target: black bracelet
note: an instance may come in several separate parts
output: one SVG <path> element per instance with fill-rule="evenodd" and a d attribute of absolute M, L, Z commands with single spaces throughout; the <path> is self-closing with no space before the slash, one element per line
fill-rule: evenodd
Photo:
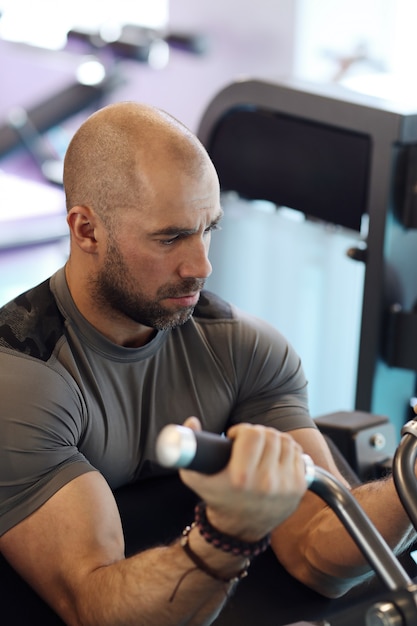
<path fill-rule="evenodd" d="M 249 559 L 252 559 L 266 550 L 270 544 L 270 533 L 257 542 L 245 542 L 217 530 L 208 520 L 206 512 L 207 507 L 205 502 L 199 502 L 195 508 L 195 524 L 204 539 L 215 547 L 225 552 L 229 552 L 236 556 L 242 556 Z"/>

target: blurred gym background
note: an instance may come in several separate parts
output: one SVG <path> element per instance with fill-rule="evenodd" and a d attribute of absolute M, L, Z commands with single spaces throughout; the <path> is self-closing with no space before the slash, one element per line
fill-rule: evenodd
<path fill-rule="evenodd" d="M 279 79 L 291 76 L 315 83 L 341 83 L 354 90 L 409 103 L 415 101 L 414 70 L 417 44 L 413 30 L 417 9 L 413 0 L 256 0 L 171 0 L 82 0 L 0 0 L 0 304 L 47 277 L 65 262 L 68 246 L 63 194 L 60 182 L 62 159 L 73 132 L 90 113 L 109 102 L 134 99 L 164 108 L 196 132 L 207 105 L 225 85 L 242 78 Z M 206 286 L 241 307 L 269 321 L 287 336 L 301 355 L 310 384 L 311 414 L 354 409 L 364 273 L 364 265 L 349 258 L 347 251 L 366 240 L 366 222 L 360 232 L 311 220 L 289 207 L 278 207 L 262 201 L 249 201 L 229 193 L 224 198 L 225 217 L 222 230 L 213 237 L 212 250 L 213 274 Z M 403 422 L 405 398 L 400 408 L 390 399 L 380 410 L 394 421 Z"/>

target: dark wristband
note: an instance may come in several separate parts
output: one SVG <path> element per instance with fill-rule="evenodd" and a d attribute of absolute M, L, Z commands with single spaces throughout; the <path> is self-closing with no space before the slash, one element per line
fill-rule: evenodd
<path fill-rule="evenodd" d="M 206 502 L 199 502 L 195 508 L 195 525 L 204 539 L 215 547 L 225 552 L 229 552 L 234 555 L 252 559 L 266 550 L 270 544 L 270 533 L 257 542 L 245 542 L 235 538 L 216 529 L 208 520 L 206 512 Z"/>

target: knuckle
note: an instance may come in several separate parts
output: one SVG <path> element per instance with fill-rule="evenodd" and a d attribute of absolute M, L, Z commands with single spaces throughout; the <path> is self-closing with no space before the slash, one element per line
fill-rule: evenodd
<path fill-rule="evenodd" d="M 230 472 L 230 484 L 232 489 L 237 492 L 244 491 L 248 490 L 251 484 L 251 473 L 244 466 L 237 471 Z"/>

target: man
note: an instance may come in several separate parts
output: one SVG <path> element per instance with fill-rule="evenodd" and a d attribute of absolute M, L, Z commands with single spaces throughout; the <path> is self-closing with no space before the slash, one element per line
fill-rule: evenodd
<path fill-rule="evenodd" d="M 306 493 L 302 451 L 340 478 L 329 451 L 308 413 L 305 381 L 298 355 L 277 331 L 202 290 L 211 268 L 208 258 L 210 238 L 222 216 L 216 172 L 202 145 L 184 126 L 164 112 L 134 103 L 120 103 L 105 108 L 92 115 L 75 134 L 65 158 L 64 179 L 71 241 L 70 260 L 50 280 L 5 306 L 0 313 L 0 552 L 69 625 L 137 625 L 211 624 L 237 580 L 246 573 L 250 560 L 270 542 L 277 556 L 291 574 L 318 591 L 334 598 L 353 586 L 368 569 L 344 530 L 318 498 Z M 117 487 L 163 473 L 155 461 L 155 437 L 166 423 L 185 421 L 188 427 L 226 433 L 234 440 L 232 457 L 226 469 L 212 477 L 181 470 L 181 478 L 201 499 L 194 525 L 170 545 L 153 547 L 125 559 L 122 527 L 112 491 Z M 410 527 L 390 481 L 360 487 L 356 493 L 392 546 L 400 544 Z"/>

